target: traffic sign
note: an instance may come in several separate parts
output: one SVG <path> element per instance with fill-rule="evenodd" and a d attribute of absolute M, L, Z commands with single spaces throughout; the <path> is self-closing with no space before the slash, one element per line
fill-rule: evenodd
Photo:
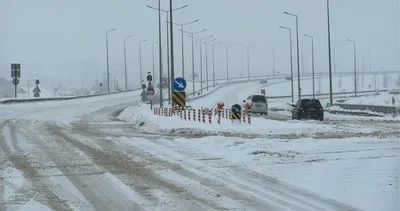
<path fill-rule="evenodd" d="M 149 72 L 147 76 L 147 81 L 150 82 L 152 81 L 152 76 Z"/>
<path fill-rule="evenodd" d="M 13 78 L 12 82 L 14 85 L 18 85 L 19 83 L 19 79 L 17 78 Z"/>
<path fill-rule="evenodd" d="M 20 64 L 11 64 L 11 77 L 14 78 L 20 78 L 20 74 L 21 70 Z"/>
<path fill-rule="evenodd" d="M 186 92 L 173 92 L 172 99 L 172 106 L 173 110 L 183 110 L 186 106 Z"/>
<path fill-rule="evenodd" d="M 184 91 L 186 89 L 187 83 L 185 79 L 180 77 L 178 79 L 177 77 L 174 81 L 173 87 L 175 91 L 180 92 Z"/>
<path fill-rule="evenodd" d="M 232 106 L 231 109 L 232 114 L 231 115 L 231 119 L 234 120 L 239 120 L 240 123 L 241 117 L 241 111 L 242 109 L 240 105 L 238 104 L 236 104 Z"/>
<path fill-rule="evenodd" d="M 241 107 L 239 104 L 236 104 L 232 106 L 231 109 L 232 113 L 240 113 L 242 108 Z"/>
<path fill-rule="evenodd" d="M 35 93 L 40 93 L 41 91 L 39 87 L 37 86 L 36 86 L 33 91 Z"/>

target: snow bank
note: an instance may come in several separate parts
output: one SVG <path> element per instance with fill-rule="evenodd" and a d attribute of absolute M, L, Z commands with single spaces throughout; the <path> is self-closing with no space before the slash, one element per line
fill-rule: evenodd
<path fill-rule="evenodd" d="M 283 134 L 295 134 L 316 133 L 341 131 L 341 132 L 350 130 L 346 127 L 341 127 L 336 125 L 324 124 L 318 121 L 311 120 L 307 121 L 290 120 L 288 121 L 281 121 L 265 119 L 260 117 L 252 117 L 251 121 L 252 125 L 241 123 L 243 124 L 232 123 L 231 120 L 226 119 L 222 119 L 221 124 L 217 124 L 216 117 L 212 119 L 212 124 L 208 124 L 208 115 L 206 119 L 206 123 L 190 121 L 186 121 L 177 116 L 167 117 L 154 115 L 149 106 L 144 104 L 140 104 L 142 105 L 127 107 L 119 116 L 118 118 L 131 124 L 136 128 L 140 128 L 146 132 L 155 133 L 165 132 L 166 133 L 183 134 L 194 133 L 202 135 L 219 134 L 229 135 L 242 134 L 270 135 Z M 351 128 L 351 132 L 355 132 L 358 129 Z"/>

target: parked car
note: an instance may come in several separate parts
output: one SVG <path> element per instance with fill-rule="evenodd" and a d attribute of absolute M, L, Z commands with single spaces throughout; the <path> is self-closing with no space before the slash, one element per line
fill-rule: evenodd
<path fill-rule="evenodd" d="M 251 95 L 243 102 L 246 103 L 251 103 L 252 105 L 252 107 L 250 111 L 252 113 L 258 113 L 263 115 L 267 115 L 268 113 L 268 106 L 267 99 L 265 95 L 260 95 L 260 94 L 258 95 Z"/>
<path fill-rule="evenodd" d="M 260 82 L 260 84 L 267 84 L 268 82 L 268 80 L 266 79 L 261 79 Z"/>
<path fill-rule="evenodd" d="M 293 109 L 292 110 L 292 119 L 299 119 L 297 120 L 304 119 L 313 119 L 323 121 L 324 117 L 324 111 L 322 106 L 319 100 L 317 99 L 299 99 L 295 105 L 292 105 Z"/>

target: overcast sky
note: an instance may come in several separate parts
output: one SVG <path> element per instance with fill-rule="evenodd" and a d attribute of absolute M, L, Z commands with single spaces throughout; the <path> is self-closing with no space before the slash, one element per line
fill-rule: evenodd
<path fill-rule="evenodd" d="M 152 43 L 158 40 L 158 20 L 157 11 L 149 9 L 146 5 L 157 7 L 158 0 L 0 0 L 0 77 L 10 78 L 10 62 L 22 63 L 22 84 L 37 77 L 49 87 L 60 82 L 67 84 L 71 87 L 88 86 L 101 79 L 106 72 L 105 31 L 116 27 L 117 30 L 109 34 L 110 70 L 121 85 L 123 82 L 124 69 L 123 50 L 123 37 L 132 34 L 134 38 L 129 40 L 127 46 L 129 86 L 135 88 L 139 83 L 138 39 L 149 39 L 143 45 L 143 68 L 145 72 L 152 70 Z M 300 54 L 305 55 L 302 59 L 303 71 L 311 72 L 311 42 L 302 35 L 306 33 L 314 36 L 316 67 L 316 72 L 328 72 L 326 0 L 174 0 L 174 7 L 179 7 L 188 3 L 188 8 L 174 12 L 174 22 L 181 23 L 189 22 L 196 19 L 201 19 L 198 23 L 185 27 L 185 30 L 195 31 L 207 28 L 200 36 L 214 35 L 217 40 L 225 43 L 254 44 L 250 51 L 251 75 L 272 74 L 272 50 L 271 46 L 275 46 L 276 72 L 289 73 L 290 69 L 288 32 L 278 27 L 282 25 L 293 28 L 293 51 L 295 47 L 295 18 L 282 14 L 286 11 L 299 15 Z M 361 71 L 364 63 L 368 65 L 370 51 L 372 70 L 393 69 L 398 66 L 398 0 L 331 0 L 332 44 L 336 54 L 337 71 L 352 71 L 353 47 L 346 39 L 354 39 L 357 43 L 357 55 L 359 71 Z M 245 48 L 238 46 L 230 48 L 230 66 L 231 76 L 247 75 L 247 70 Z M 216 57 L 215 66 L 218 78 L 224 77 L 226 73 L 225 47 L 220 45 L 215 48 Z M 176 75 L 181 75 L 181 35 L 174 26 Z M 191 51 L 190 38 L 185 35 L 186 75 L 191 77 Z M 199 44 L 196 42 L 196 72 L 199 72 Z M 168 0 L 162 0 L 164 10 L 169 8 Z M 209 47 L 209 65 L 211 78 L 211 47 Z M 293 58 L 296 65 L 296 55 L 294 51 Z M 165 34 L 165 26 L 163 21 L 163 34 Z M 165 12 L 161 15 L 165 22 Z M 164 60 L 167 53 L 163 52 Z"/>

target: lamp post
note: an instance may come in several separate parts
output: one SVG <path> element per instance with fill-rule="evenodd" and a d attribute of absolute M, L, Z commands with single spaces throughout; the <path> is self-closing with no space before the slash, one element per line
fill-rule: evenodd
<path fill-rule="evenodd" d="M 330 21 L 330 13 L 329 0 L 327 0 L 327 18 L 328 36 L 328 48 L 329 54 L 329 77 L 330 95 L 330 104 L 332 107 L 333 103 L 333 93 L 332 76 L 332 65 L 331 48 L 331 38 Z"/>
<path fill-rule="evenodd" d="M 199 19 L 196 19 L 196 20 L 184 24 L 172 23 L 173 24 L 181 27 L 180 32 L 181 30 L 182 36 L 182 51 L 181 49 L 182 55 L 181 57 L 182 61 L 182 77 L 185 78 L 185 69 L 184 65 L 185 67 L 184 52 L 184 26 L 189 25 L 195 23 L 199 21 Z"/>
<path fill-rule="evenodd" d="M 107 91 L 110 92 L 110 82 L 109 77 L 110 79 L 109 66 L 109 52 L 108 47 L 109 49 L 108 44 L 108 33 L 109 33 L 116 30 L 116 28 L 113 28 L 113 29 L 106 31 L 106 52 L 107 68 Z"/>
<path fill-rule="evenodd" d="M 168 103 L 171 104 L 171 88 L 170 69 L 170 63 L 169 36 L 169 21 L 168 23 L 169 17 L 169 12 L 183 9 L 189 6 L 187 5 L 185 5 L 171 10 L 165 10 L 161 9 L 161 4 L 159 0 L 159 3 L 158 8 L 153 7 L 149 5 L 147 5 L 148 8 L 153 9 L 159 11 L 159 36 L 161 37 L 161 16 L 160 12 L 165 12 L 166 14 L 166 21 L 167 19 L 166 25 L 167 33 L 166 37 L 167 41 L 166 41 L 167 61 L 167 74 L 168 80 L 167 84 L 168 88 Z M 159 39 L 160 47 L 159 45 L 160 50 L 160 54 L 162 54 L 161 50 L 161 40 L 159 37 Z M 160 84 L 161 84 L 162 76 L 161 74 L 160 80 Z"/>
<path fill-rule="evenodd" d="M 140 84 L 141 86 L 143 82 L 142 69 L 142 49 L 141 45 L 142 43 L 147 41 L 145 38 L 144 40 L 140 40 L 139 43 L 139 56 L 140 72 Z"/>
<path fill-rule="evenodd" d="M 303 35 L 306 37 L 307 37 L 311 38 L 312 50 L 312 76 L 313 92 L 313 99 L 315 99 L 315 67 L 314 52 L 314 40 L 313 36 L 306 34 Z"/>
<path fill-rule="evenodd" d="M 213 63 L 213 84 L 214 90 L 216 86 L 215 75 L 215 45 L 221 44 L 223 43 L 221 40 L 220 42 L 216 42 L 212 44 L 212 55 L 213 61 L 212 59 Z"/>
<path fill-rule="evenodd" d="M 154 48 L 158 43 L 158 41 L 154 41 L 156 42 L 153 42 L 152 47 L 152 74 L 154 82 L 156 77 L 155 76 L 155 53 Z"/>
<path fill-rule="evenodd" d="M 125 78 L 125 90 L 127 90 L 128 89 L 127 70 L 126 53 L 126 40 L 132 37 L 132 35 L 128 35 L 130 36 L 126 36 L 124 39 L 124 62 Z"/>
<path fill-rule="evenodd" d="M 226 79 L 228 84 L 229 82 L 229 47 L 233 46 L 234 45 L 236 44 L 227 44 L 226 47 Z"/>
<path fill-rule="evenodd" d="M 298 99 L 302 98 L 301 97 L 301 92 L 300 75 L 300 61 L 299 44 L 299 31 L 298 16 L 294 14 L 288 12 L 284 12 L 284 14 L 294 17 L 295 17 L 296 21 L 296 31 L 297 47 L 297 61 L 298 77 Z"/>
<path fill-rule="evenodd" d="M 290 55 L 291 71 L 291 88 L 292 102 L 294 102 L 294 87 L 293 80 L 294 82 L 293 77 L 293 60 L 292 56 L 293 58 L 292 47 L 292 32 L 291 28 L 282 26 L 279 27 L 281 28 L 289 31 L 290 47 Z"/>
<path fill-rule="evenodd" d="M 194 35 L 200 33 L 207 31 L 207 29 L 204 29 L 200 31 L 193 32 L 183 31 L 186 33 L 190 34 L 192 45 L 192 74 L 193 86 L 192 84 L 193 88 L 193 96 L 195 96 L 195 67 L 194 50 Z"/>
<path fill-rule="evenodd" d="M 197 42 L 198 40 L 200 44 L 200 76 L 201 90 L 200 90 L 202 95 L 203 91 L 203 57 L 202 46 L 203 40 L 205 40 L 213 37 L 213 35 L 211 35 L 206 37 L 200 38 L 196 38 Z"/>
<path fill-rule="evenodd" d="M 250 80 L 250 55 L 249 57 L 250 51 L 250 47 L 254 44 L 249 44 L 251 45 L 244 45 L 244 46 L 246 49 L 247 58 L 247 62 L 248 80 Z"/>
<path fill-rule="evenodd" d="M 209 91 L 209 78 L 208 63 L 208 43 L 211 42 L 215 41 L 217 39 L 211 39 L 213 40 L 206 41 L 204 42 L 206 49 L 206 79 L 207 91 Z"/>
<path fill-rule="evenodd" d="M 356 72 L 357 68 L 357 64 L 356 61 L 357 63 L 356 56 L 356 44 L 355 40 L 346 39 L 348 40 L 346 41 L 353 43 L 354 59 L 353 57 L 354 61 L 353 60 L 354 64 L 354 89 L 355 95 L 357 98 L 357 70 Z"/>

